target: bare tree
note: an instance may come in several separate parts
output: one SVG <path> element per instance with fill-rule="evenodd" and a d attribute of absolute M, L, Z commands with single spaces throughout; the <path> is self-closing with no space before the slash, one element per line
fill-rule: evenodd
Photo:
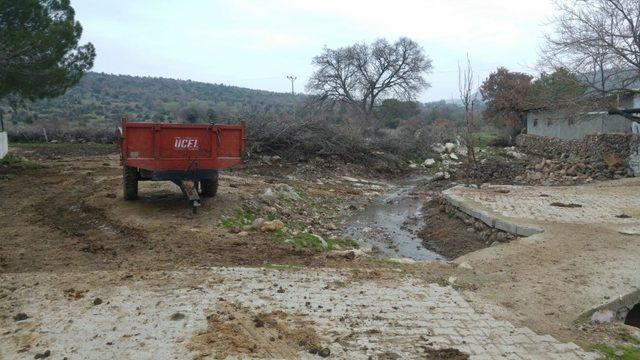
<path fill-rule="evenodd" d="M 463 70 L 458 64 L 459 89 L 460 99 L 464 108 L 464 120 L 463 139 L 467 148 L 467 174 L 471 174 L 472 168 L 475 168 L 476 162 L 475 149 L 474 151 L 475 141 L 474 136 L 475 118 L 474 109 L 477 92 L 473 90 L 478 86 L 474 86 L 473 71 L 469 57 L 467 54 L 466 66 Z"/>
<path fill-rule="evenodd" d="M 640 2 L 636 0 L 557 0 L 556 5 L 559 15 L 554 19 L 555 27 L 555 34 L 546 37 L 547 43 L 543 50 L 542 63 L 549 67 L 557 68 L 564 67 L 581 76 L 583 81 L 604 96 L 609 92 L 628 88 L 630 84 L 640 79 Z"/>
<path fill-rule="evenodd" d="M 308 91 L 319 95 L 322 100 L 345 103 L 360 109 L 367 116 L 371 115 L 374 107 L 383 99 L 392 96 L 403 99 L 412 100 L 420 91 L 429 86 L 424 77 L 432 68 L 431 60 L 424 54 L 424 50 L 413 40 L 404 37 L 392 44 L 383 39 L 377 40 L 370 44 L 362 43 L 338 49 L 325 48 L 322 54 L 315 57 L 312 62 L 316 68 L 307 85 Z"/>

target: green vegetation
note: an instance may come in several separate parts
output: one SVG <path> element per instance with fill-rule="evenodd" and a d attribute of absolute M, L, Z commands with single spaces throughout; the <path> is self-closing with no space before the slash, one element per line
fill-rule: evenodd
<path fill-rule="evenodd" d="M 624 346 L 620 345 L 615 347 L 611 347 L 606 345 L 600 345 L 593 348 L 597 350 L 603 354 L 602 360 L 640 360 L 640 348 L 632 346 Z"/>
<path fill-rule="evenodd" d="M 297 248 L 301 248 L 312 249 L 318 251 L 327 251 L 339 248 L 352 248 L 357 246 L 356 243 L 348 239 L 334 238 L 324 239 L 317 235 L 307 232 L 301 230 L 305 229 L 303 224 L 294 222 L 286 225 L 285 228 L 277 229 L 268 233 L 271 240 L 290 244 Z M 244 228 L 251 225 L 256 218 L 255 214 L 245 211 L 238 210 L 233 217 L 224 217 L 217 222 L 219 226 L 230 229 L 235 228 Z"/>
<path fill-rule="evenodd" d="M 475 146 L 479 148 L 486 148 L 490 145 L 491 141 L 499 137 L 499 136 L 496 131 L 486 130 L 485 131 L 479 132 L 473 134 L 475 143 Z"/>
<path fill-rule="evenodd" d="M 224 217 L 218 221 L 218 225 L 222 227 L 231 229 L 232 228 L 243 228 L 244 226 L 248 226 L 252 224 L 253 220 L 255 220 L 255 214 L 251 213 L 252 212 L 238 210 L 233 217 Z"/>
<path fill-rule="evenodd" d="M 304 95 L 293 96 L 288 94 L 249 89 L 219 84 L 211 84 L 187 80 L 117 75 L 90 72 L 64 94 L 57 98 L 25 103 L 21 109 L 13 112 L 7 101 L 0 102 L 0 111 L 3 107 L 9 115 L 4 117 L 10 124 L 23 126 L 36 125 L 49 128 L 82 129 L 109 129 L 112 133 L 115 126 L 125 117 L 132 121 L 157 121 L 204 122 L 215 121 L 219 122 L 236 121 L 240 114 L 250 113 L 263 116 L 279 114 L 291 110 L 292 105 L 303 100 Z"/>
<path fill-rule="evenodd" d="M 332 238 L 324 239 L 314 234 L 306 232 L 300 232 L 294 235 L 292 235 L 287 229 L 279 229 L 272 232 L 271 235 L 272 240 L 288 243 L 298 248 L 303 248 L 312 249 L 318 251 L 329 251 L 338 248 L 352 248 L 356 246 L 354 242 L 348 239 Z"/>
<path fill-rule="evenodd" d="M 2 52 L 0 58 L 0 99 L 9 96 L 14 109 L 22 99 L 36 99 L 54 97 L 62 94 L 71 86 L 77 83 L 80 79 L 93 65 L 95 50 L 91 42 L 81 46 L 78 43 L 82 34 L 82 27 L 74 18 L 75 13 L 68 0 L 25 0 L 21 1 L 0 1 L 0 48 Z"/>
<path fill-rule="evenodd" d="M 8 153 L 3 159 L 0 159 L 0 167 L 5 167 L 11 169 L 18 170 L 22 170 L 37 169 L 42 167 L 42 165 L 36 161 L 25 158 L 12 153 Z"/>

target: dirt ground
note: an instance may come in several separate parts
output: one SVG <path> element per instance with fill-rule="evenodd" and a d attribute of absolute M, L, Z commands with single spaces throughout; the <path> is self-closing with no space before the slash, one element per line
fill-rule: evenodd
<path fill-rule="evenodd" d="M 140 182 L 140 201 L 126 202 L 122 200 L 120 168 L 117 155 L 64 156 L 64 150 L 56 146 L 51 154 L 38 147 L 35 152 L 31 148 L 19 149 L 23 155 L 36 159 L 42 167 L 17 170 L 0 183 L 2 202 L 11 205 L 0 207 L 0 227 L 5 238 L 0 245 L 0 269 L 5 272 L 28 271 L 135 269 L 154 270 L 196 266 L 227 265 L 262 265 L 268 263 L 304 264 L 310 266 L 328 266 L 337 262 L 320 253 L 272 239 L 272 234 L 252 231 L 250 236 L 232 233 L 229 229 L 219 226 L 220 219 L 237 217 L 238 212 L 272 210 L 272 206 L 260 201 L 260 194 L 267 188 L 283 182 L 296 186 L 305 179 L 294 175 L 297 169 L 283 169 L 278 173 L 267 165 L 261 167 L 267 175 L 259 175 L 254 166 L 222 174 L 218 196 L 205 200 L 197 216 L 193 217 L 178 188 L 169 182 Z M 331 222 L 342 210 L 334 199 L 355 199 L 367 191 L 344 184 L 331 183 L 328 178 L 327 184 L 305 186 L 303 204 L 282 204 L 277 214 L 286 224 L 295 223 L 325 235 L 324 223 Z M 265 212 L 263 217 L 273 216 Z"/>
<path fill-rule="evenodd" d="M 548 351 L 571 351 L 567 358 L 592 358 L 573 345 L 553 343 L 541 335 L 548 334 L 585 346 L 618 338 L 597 327 L 587 336 L 573 325 L 571 316 L 562 316 L 566 302 L 557 296 L 557 288 L 576 285 L 576 292 L 584 291 L 587 281 L 577 271 L 560 278 L 556 273 L 574 265 L 563 257 L 576 246 L 585 248 L 584 261 L 595 251 L 587 239 L 561 247 L 561 251 L 548 258 L 530 249 L 526 240 L 480 250 L 487 244 L 466 230 L 461 221 L 441 213 L 434 207 L 426 206 L 425 245 L 450 259 L 469 253 L 454 262 L 400 262 L 366 256 L 363 250 L 351 251 L 353 244 L 342 237 L 339 220 L 368 204 L 390 189 L 378 184 L 394 182 L 364 168 L 322 160 L 292 165 L 274 159 L 257 161 L 222 174 L 217 197 L 206 200 L 194 217 L 177 187 L 170 183 L 142 182 L 139 201 L 122 200 L 119 158 L 109 147 L 86 144 L 59 144 L 52 146 L 17 146 L 16 153 L 29 159 L 29 166 L 3 167 L 0 176 L 0 274 L 5 281 L 0 290 L 0 322 L 18 328 L 3 333 L 13 343 L 5 349 L 22 350 L 17 357 L 31 357 L 55 345 L 45 341 L 41 323 L 18 320 L 24 307 L 53 314 L 49 322 L 77 331 L 91 329 L 92 316 L 99 313 L 102 328 L 108 329 L 114 313 L 121 319 L 147 312 L 148 324 L 159 324 L 146 308 L 165 306 L 171 322 L 166 331 L 194 333 L 192 337 L 175 336 L 171 345 L 180 344 L 180 354 L 204 358 L 235 356 L 295 358 L 300 351 L 317 357 L 327 350 L 326 330 L 341 323 L 345 331 L 333 337 L 332 357 L 350 358 L 345 351 L 360 349 L 358 354 L 383 359 L 418 350 L 406 347 L 422 338 L 410 317 L 404 316 L 389 295 L 406 296 L 396 287 L 400 274 L 418 305 L 429 326 L 443 332 L 440 343 L 426 340 L 419 345 L 420 358 L 462 359 L 490 348 L 497 358 L 510 353 L 508 339 L 502 348 L 491 348 L 491 342 L 474 344 L 458 343 L 455 337 L 472 328 L 474 318 L 456 319 L 454 325 L 443 324 L 451 313 L 437 314 L 439 304 L 426 306 L 420 294 L 450 289 L 461 291 L 470 304 L 446 303 L 458 294 L 447 294 L 440 300 L 448 310 L 460 305 L 466 313 L 486 313 L 510 322 L 508 326 L 487 315 L 483 326 L 502 332 L 521 331 L 531 343 L 521 350 L 539 352 L 541 342 Z M 272 304 L 285 304 L 291 291 L 278 280 L 271 284 L 250 282 L 250 295 L 239 291 L 235 303 L 226 298 L 227 286 L 253 280 L 224 272 L 227 267 L 256 267 L 318 273 L 323 284 L 315 290 L 350 296 L 348 282 L 357 281 L 360 301 L 370 300 L 367 291 L 376 292 L 383 303 L 374 305 L 367 324 L 394 330 L 400 321 L 404 332 L 391 334 L 391 340 L 404 337 L 389 354 L 370 341 L 378 336 L 386 339 L 388 334 L 375 334 L 357 318 L 345 322 L 345 315 L 321 317 L 312 325 L 300 309 L 293 311 Z M 137 331 L 124 319 L 112 331 L 119 336 L 110 355 L 138 354 L 145 341 L 131 342 Z M 176 328 L 187 310 L 175 311 L 182 304 L 197 303 L 195 293 L 207 302 L 206 315 L 182 330 Z M 251 228 L 254 218 L 277 219 L 285 223 L 286 231 L 263 232 Z M 328 296 L 336 313 L 362 313 L 368 304 L 349 301 L 345 305 Z M 65 306 L 76 303 L 84 305 L 77 309 L 78 325 L 66 325 Z M 323 251 L 299 234 L 317 233 L 333 250 Z M 89 347 L 59 344 L 59 351 L 90 351 Z M 303 309 L 308 301 L 302 292 L 292 304 Z M 146 341 L 162 347 L 161 333 Z M 627 237 L 613 239 L 623 253 Z M 534 285 L 543 275 L 555 279 L 547 284 Z M 457 267 L 459 262 L 470 262 L 473 270 Z M 99 307 L 120 298 L 120 306 Z M 445 333 L 451 326 L 461 327 L 455 335 Z M 517 328 L 512 325 L 532 327 L 537 334 Z M 349 273 L 338 276 L 323 274 L 336 270 Z M 172 299 L 170 308 L 162 304 L 165 295 Z M 275 294 L 260 294 L 266 288 L 275 289 Z M 441 183 L 421 192 L 438 191 Z M 299 280 L 283 275 L 292 286 Z M 478 334 L 489 342 L 493 334 Z M 104 340 L 105 334 L 95 334 L 93 339 Z M 379 180 L 375 182 L 359 181 L 359 177 Z M 242 303 L 243 299 L 254 302 L 252 307 Z M 298 197 L 291 197 L 287 189 L 293 189 Z M 159 348 L 160 359 L 168 354 Z M 433 322 L 436 315 L 445 317 Z M 604 258 L 596 258 L 604 266 Z"/>

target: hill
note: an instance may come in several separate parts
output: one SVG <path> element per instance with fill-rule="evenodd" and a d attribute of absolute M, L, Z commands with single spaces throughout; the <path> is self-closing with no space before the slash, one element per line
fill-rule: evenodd
<path fill-rule="evenodd" d="M 21 110 L 13 114 L 7 101 L 0 103 L 0 107 L 4 108 L 6 122 L 10 125 L 18 126 L 36 123 L 43 125 L 76 127 L 110 128 L 124 116 L 132 120 L 172 121 L 176 120 L 192 122 L 213 120 L 218 121 L 231 120 L 244 113 L 262 114 L 279 113 L 289 110 L 296 101 L 300 101 L 304 96 L 250 89 L 220 84 L 212 84 L 188 80 L 93 73 L 87 74 L 80 82 L 61 97 L 26 103 Z"/>

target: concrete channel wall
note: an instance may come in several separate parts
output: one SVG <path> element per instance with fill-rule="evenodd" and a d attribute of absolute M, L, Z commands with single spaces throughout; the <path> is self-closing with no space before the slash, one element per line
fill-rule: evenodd
<path fill-rule="evenodd" d="M 453 192 L 456 187 L 442 191 L 443 198 L 450 204 L 468 215 L 481 221 L 489 226 L 517 236 L 525 237 L 544 232 L 544 229 L 538 227 L 518 224 L 512 222 L 497 215 L 482 210 L 472 204 L 468 201 Z"/>
<path fill-rule="evenodd" d="M 7 155 L 8 151 L 8 139 L 7 132 L 0 132 L 0 159 L 4 158 Z"/>

